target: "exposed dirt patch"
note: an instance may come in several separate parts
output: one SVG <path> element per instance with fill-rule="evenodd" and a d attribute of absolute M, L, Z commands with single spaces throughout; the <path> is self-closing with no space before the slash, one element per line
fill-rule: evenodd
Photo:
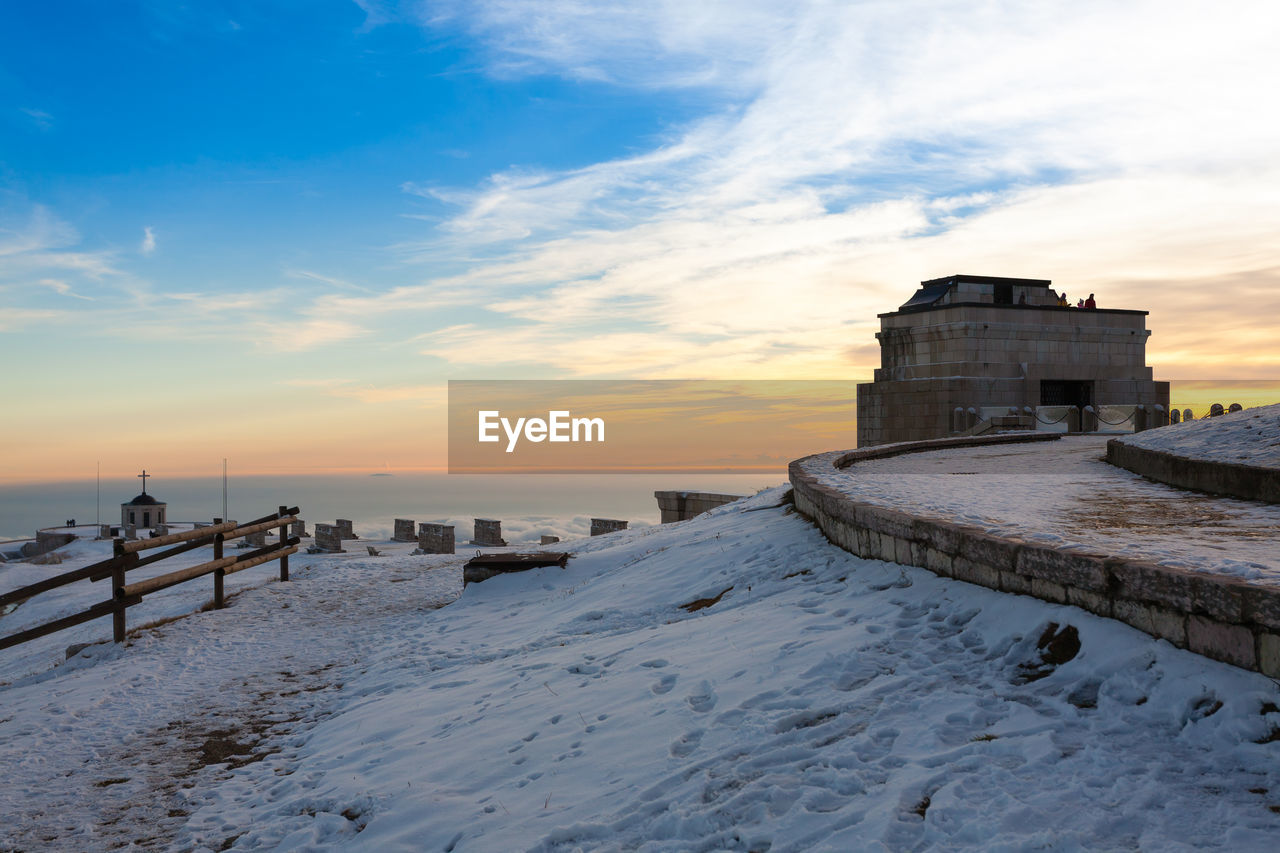
<path fill-rule="evenodd" d="M 679 606 L 689 612 L 695 612 L 714 605 L 720 601 L 725 594 L 733 589 L 732 585 L 711 598 L 701 598 Z"/>
<path fill-rule="evenodd" d="M 1081 647 L 1078 631 L 1073 625 L 1060 626 L 1055 622 L 1050 622 L 1037 641 L 1036 647 L 1038 654 L 1036 658 L 1019 664 L 1018 670 L 1013 679 L 1014 684 L 1025 684 L 1039 680 L 1050 675 L 1061 665 L 1075 658 Z"/>

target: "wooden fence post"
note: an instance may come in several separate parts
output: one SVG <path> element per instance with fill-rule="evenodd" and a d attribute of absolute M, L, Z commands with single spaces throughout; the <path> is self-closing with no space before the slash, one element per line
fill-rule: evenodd
<path fill-rule="evenodd" d="M 224 582 L 225 572 L 221 569 L 214 571 L 214 609 L 220 609 L 224 608 Z M 213 560 L 222 560 L 224 536 L 221 532 L 214 537 L 213 550 Z M 214 523 L 219 525 L 224 520 L 220 518 L 215 518 Z"/>
<path fill-rule="evenodd" d="M 289 580 L 288 554 L 279 557 L 279 577 L 282 582 Z M 285 545 L 288 538 L 287 525 L 279 527 L 279 539 L 282 549 Z M 287 517 L 288 513 L 289 507 L 282 505 L 279 508 L 279 514 L 281 518 Z"/>
<path fill-rule="evenodd" d="M 117 596 L 116 591 L 123 587 L 125 582 L 125 563 L 127 556 L 123 549 L 124 539 L 118 538 L 113 541 L 113 552 L 114 560 L 111 571 L 111 595 L 115 605 L 113 611 L 113 642 L 120 643 L 125 642 L 126 626 L 126 608 L 124 602 Z"/>

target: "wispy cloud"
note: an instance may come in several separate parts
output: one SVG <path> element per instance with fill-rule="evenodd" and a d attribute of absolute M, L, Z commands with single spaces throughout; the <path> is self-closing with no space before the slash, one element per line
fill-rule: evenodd
<path fill-rule="evenodd" d="M 30 108 L 20 108 L 20 111 L 27 116 L 29 120 L 34 126 L 43 131 L 47 131 L 52 129 L 54 122 L 54 117 L 50 114 L 42 110 Z"/>
<path fill-rule="evenodd" d="M 70 284 L 62 280 L 45 278 L 36 282 L 39 286 L 50 289 L 59 294 L 69 296 L 88 301 L 93 301 L 92 297 L 82 295 L 74 292 Z"/>
<path fill-rule="evenodd" d="M 11 332 L 32 324 L 42 323 L 58 319 L 64 316 L 64 312 L 46 309 L 30 309 L 10 305 L 0 307 L 0 332 Z"/>
<path fill-rule="evenodd" d="M 680 369 L 661 349 L 683 350 L 687 376 L 708 368 L 693 352 L 780 364 L 775 336 L 835 342 L 824 366 L 805 357 L 788 362 L 870 373 L 872 362 L 842 362 L 872 330 L 874 314 L 902 303 L 917 280 L 958 271 L 1052 277 L 1070 291 L 1097 291 L 1113 304 L 1157 308 L 1153 354 L 1196 322 L 1182 291 L 1158 288 L 1164 280 L 1220 281 L 1277 265 L 1273 249 L 1280 226 L 1280 178 L 1271 154 L 1280 144 L 1280 115 L 1256 107 L 1271 98 L 1274 76 L 1269 34 L 1280 21 L 1275 5 L 1251 1 L 1225 17 L 1207 3 L 844 3 L 616 4 L 482 0 L 432 6 L 426 26 L 461 25 L 488 45 L 494 75 L 554 74 L 646 89 L 699 87 L 708 92 L 705 116 L 677 127 L 653 150 L 562 171 L 522 165 L 462 189 L 406 183 L 405 191 L 453 204 L 458 211 L 418 247 L 400 247 L 411 259 L 468 258 L 467 272 L 432 284 L 450 285 L 511 320 L 497 345 L 483 326 L 449 327 L 427 337 L 427 352 L 463 364 L 513 363 L 533 358 L 566 373 Z M 1223 359 L 1222 347 L 1202 341 L 1193 356 Z M 1228 314 L 1245 326 L 1256 314 L 1243 306 Z"/>
<path fill-rule="evenodd" d="M 140 253 L 144 255 L 150 255 L 156 250 L 156 240 L 154 230 L 152 226 L 144 226 L 143 231 L 143 237 L 139 247 Z"/>

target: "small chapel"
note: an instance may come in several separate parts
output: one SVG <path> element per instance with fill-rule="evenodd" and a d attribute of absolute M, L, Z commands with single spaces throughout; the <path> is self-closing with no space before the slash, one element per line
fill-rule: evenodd
<path fill-rule="evenodd" d="M 144 471 L 137 476 L 143 481 L 141 493 L 126 503 L 121 503 L 121 525 L 148 528 L 164 524 L 167 504 L 147 493 L 146 482 L 147 478 L 154 476 Z"/>

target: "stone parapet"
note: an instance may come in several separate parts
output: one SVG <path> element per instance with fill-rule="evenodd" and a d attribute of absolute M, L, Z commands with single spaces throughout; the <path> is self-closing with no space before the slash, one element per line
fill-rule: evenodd
<path fill-rule="evenodd" d="M 1054 440 L 1053 435 L 1004 435 L 898 443 L 851 451 L 836 451 L 793 460 L 788 471 L 796 509 L 813 521 L 834 544 L 858 556 L 920 567 L 939 575 L 1054 603 L 1076 606 L 1100 616 L 1116 619 L 1182 648 L 1272 677 L 1280 677 L 1280 589 L 1249 584 L 1235 577 L 1192 572 L 1103 554 L 1061 549 L 991 535 L 980 529 L 932 517 L 918 516 L 856 500 L 819 480 L 824 473 L 869 459 L 921 451 L 1032 440 Z"/>
<path fill-rule="evenodd" d="M 418 528 L 418 534 L 417 538 L 420 550 L 428 554 L 455 554 L 455 526 L 435 523 L 419 523 Z"/>
<path fill-rule="evenodd" d="M 343 553 L 341 531 L 338 526 L 318 522 L 314 527 L 314 546 L 317 550 L 335 553 Z"/>
<path fill-rule="evenodd" d="M 506 542 L 501 536 L 501 520 L 474 518 L 473 544 L 485 546 L 505 546 Z"/>
<path fill-rule="evenodd" d="M 392 540 L 402 542 L 411 542 L 416 540 L 415 528 L 415 524 L 414 520 L 398 518 L 394 520 L 394 531 Z"/>
<path fill-rule="evenodd" d="M 1111 464 L 1148 478 L 1174 486 L 1250 500 L 1280 503 L 1280 469 L 1192 458 L 1132 445 L 1116 438 L 1108 442 L 1106 460 Z"/>
<path fill-rule="evenodd" d="M 657 500 L 661 515 L 660 519 L 661 523 L 667 523 L 688 520 L 719 506 L 741 499 L 740 495 L 684 491 L 655 491 L 654 495 Z"/>
<path fill-rule="evenodd" d="M 627 520 L 596 518 L 590 518 L 590 536 L 597 536 L 627 529 L 629 523 Z"/>

